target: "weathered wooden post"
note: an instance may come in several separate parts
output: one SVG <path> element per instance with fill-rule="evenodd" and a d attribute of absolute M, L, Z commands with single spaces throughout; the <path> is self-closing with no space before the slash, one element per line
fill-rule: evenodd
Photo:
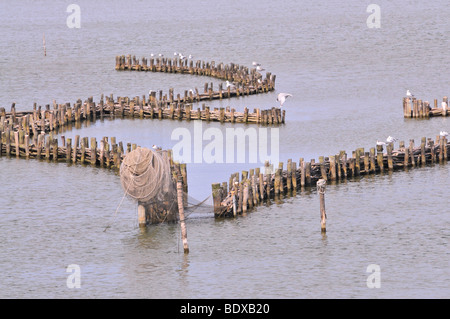
<path fill-rule="evenodd" d="M 426 163 L 426 155 L 425 151 L 426 143 L 426 137 L 422 137 L 421 142 L 421 164 L 423 167 Z"/>
<path fill-rule="evenodd" d="M 393 164 L 393 157 L 392 153 L 393 149 L 393 143 L 388 143 L 386 147 L 387 149 L 388 167 L 389 171 L 392 171 L 394 167 Z"/>
<path fill-rule="evenodd" d="M 17 158 L 20 156 L 19 139 L 19 132 L 15 131 L 14 133 L 15 149 L 16 154 L 15 154 Z"/>
<path fill-rule="evenodd" d="M 147 222 L 146 221 L 146 211 L 145 206 L 143 206 L 140 202 L 138 205 L 138 221 L 139 227 L 146 227 Z"/>
<path fill-rule="evenodd" d="M 384 169 L 383 156 L 383 145 L 378 145 L 376 146 L 377 154 L 377 162 L 380 172 L 381 173 L 382 173 Z"/>
<path fill-rule="evenodd" d="M 220 186 L 220 183 L 215 183 L 213 184 L 212 185 L 212 193 L 214 209 L 215 216 L 218 217 L 221 215 L 221 204 L 222 194 Z"/>
<path fill-rule="evenodd" d="M 185 254 L 189 253 L 189 249 L 187 239 L 187 232 L 185 222 L 184 210 L 183 197 L 183 188 L 182 177 L 178 175 L 177 186 L 177 196 L 178 202 L 179 218 L 181 226 L 181 232 L 184 251 Z"/>
<path fill-rule="evenodd" d="M 316 184 L 318 193 L 319 193 L 320 206 L 321 226 L 321 233 L 326 233 L 326 221 L 327 215 L 326 217 L 325 202 L 325 198 L 326 180 L 322 179 L 319 179 Z"/>

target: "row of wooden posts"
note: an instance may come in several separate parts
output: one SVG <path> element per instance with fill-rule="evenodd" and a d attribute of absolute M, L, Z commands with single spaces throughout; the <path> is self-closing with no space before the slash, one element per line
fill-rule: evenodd
<path fill-rule="evenodd" d="M 265 77 L 254 67 L 251 68 L 233 63 L 228 64 L 220 63 L 215 64 L 215 61 L 207 62 L 199 60 L 195 61 L 191 59 L 183 59 L 178 57 L 170 58 L 160 57 L 147 59 L 144 56 L 141 60 L 134 55 L 120 56 L 116 56 L 116 70 L 141 71 L 189 74 L 194 75 L 207 76 L 219 79 L 233 83 L 236 89 L 241 92 L 252 91 L 258 93 L 271 91 L 275 89 L 275 84 L 276 76 L 271 74 L 270 72 L 266 72 Z M 228 91 L 228 97 L 230 97 L 230 92 L 231 88 L 229 86 Z M 219 92 L 222 91 L 221 85 L 219 85 Z"/>
<path fill-rule="evenodd" d="M 318 180 L 323 180 L 328 183 L 340 181 L 355 177 L 423 166 L 428 164 L 448 162 L 450 147 L 446 137 L 437 136 L 436 141 L 422 137 L 420 145 L 416 147 L 412 139 L 407 146 L 402 140 L 399 144 L 399 149 L 394 150 L 393 142 L 386 145 L 386 153 L 383 145 L 378 145 L 366 152 L 363 148 L 359 148 L 352 152 L 352 156 L 348 157 L 346 152 L 342 151 L 338 154 L 327 157 L 320 156 L 318 163 L 313 159 L 308 163 L 301 157 L 297 168 L 297 163 L 289 158 L 286 169 L 283 169 L 284 162 L 280 162 L 278 168 L 274 169 L 270 163 L 266 162 L 263 171 L 259 168 L 252 169 L 242 172 L 241 177 L 238 172 L 231 175 L 228 182 L 212 184 L 212 193 L 215 217 L 235 217 L 248 211 L 254 207 L 272 199 L 278 199 L 309 187 L 315 187 Z"/>
<path fill-rule="evenodd" d="M 116 141 L 116 137 L 104 137 L 99 141 L 94 137 L 81 137 L 77 135 L 73 138 L 67 138 L 63 135 L 60 136 L 61 143 L 51 131 L 48 135 L 43 132 L 32 138 L 27 134 L 23 134 L 23 131 L 12 131 L 8 128 L 4 131 L 0 131 L 0 156 L 4 156 L 31 159 L 46 160 L 52 162 L 65 162 L 75 164 L 82 164 L 111 169 L 119 170 L 124 157 L 139 146 L 134 143 L 126 143 L 126 149 L 124 149 L 124 143 Z M 171 150 L 167 150 L 172 169 L 180 173 L 182 177 L 184 190 L 187 194 L 187 179 L 186 164 L 174 162 Z"/>
<path fill-rule="evenodd" d="M 443 97 L 442 101 L 439 106 L 438 99 L 434 99 L 434 107 L 432 108 L 429 101 L 425 101 L 418 99 L 414 97 L 410 98 L 406 96 L 403 100 L 403 109 L 405 118 L 424 118 L 440 116 L 444 117 L 450 115 L 450 112 L 448 108 L 448 97 Z"/>
<path fill-rule="evenodd" d="M 53 100 L 53 108 L 48 103 L 44 108 L 34 103 L 32 111 L 16 111 L 15 103 L 12 104 L 10 112 L 6 112 L 5 108 L 0 107 L 0 130 L 9 125 L 18 129 L 21 127 L 31 134 L 36 135 L 42 131 L 49 132 L 59 127 L 72 123 L 87 121 L 95 121 L 106 117 L 113 118 L 148 118 L 152 119 L 193 120 L 239 123 L 270 125 L 276 125 L 285 123 L 285 110 L 274 108 L 266 110 L 254 109 L 251 113 L 246 106 L 243 112 L 236 112 L 234 108 L 226 107 L 212 109 L 203 103 L 201 108 L 194 109 L 192 104 L 187 104 L 174 102 L 164 107 L 145 102 L 145 96 L 142 100 L 138 97 L 131 99 L 127 97 L 118 97 L 115 101 L 112 95 L 104 99 L 102 95 L 99 103 L 94 103 L 92 96 L 83 103 L 80 99 L 72 105 L 70 103 L 58 104 Z"/>

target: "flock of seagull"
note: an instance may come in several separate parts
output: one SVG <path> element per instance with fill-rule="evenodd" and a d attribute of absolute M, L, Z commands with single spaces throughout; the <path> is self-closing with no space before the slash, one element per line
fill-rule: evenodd
<path fill-rule="evenodd" d="M 442 103 L 441 101 L 441 108 L 444 110 L 446 110 L 448 105 L 447 104 L 444 100 Z M 409 97 L 413 98 L 414 97 L 414 93 L 413 95 L 409 89 L 406 92 L 406 96 Z"/>
<path fill-rule="evenodd" d="M 391 136 L 388 136 L 388 137 L 385 142 L 377 140 L 377 145 L 386 145 L 398 141 L 398 139 Z M 446 137 L 450 134 L 448 132 L 444 131 L 440 131 L 440 136 L 442 137 Z"/>
<path fill-rule="evenodd" d="M 292 97 L 292 94 L 286 93 L 279 93 L 276 100 L 279 102 L 279 108 L 283 107 L 283 105 L 288 97 Z M 177 52 L 174 52 L 173 56 L 177 57 L 177 56 L 182 60 L 188 59 L 192 59 L 194 57 L 191 55 L 187 56 L 187 57 L 181 53 Z M 256 71 L 260 72 L 265 70 L 259 62 L 253 61 L 252 64 L 255 67 Z M 235 88 L 235 84 L 234 84 L 227 80 L 225 84 L 227 89 L 230 88 Z M 149 90 L 149 96 L 154 92 L 156 91 L 153 90 Z M 193 94 L 194 94 L 194 90 L 190 88 L 189 92 Z M 164 57 L 164 54 L 161 53 L 157 55 L 160 57 Z M 261 79 L 258 79 L 258 82 L 261 83 Z M 151 57 L 155 56 L 152 52 Z"/>
<path fill-rule="evenodd" d="M 448 132 L 444 131 L 440 131 L 440 136 L 442 137 L 446 137 L 450 134 Z M 446 110 L 447 108 L 447 104 L 444 100 L 442 103 L 441 101 L 441 106 L 443 110 Z M 414 96 L 409 89 L 406 92 L 406 96 L 409 97 L 413 98 Z M 381 142 L 377 141 L 377 145 L 385 145 L 386 143 Z M 389 141 L 386 142 L 390 143 Z M 388 139 L 390 138 L 389 136 Z"/>
<path fill-rule="evenodd" d="M 174 56 L 178 56 L 181 60 L 185 60 L 186 58 L 191 59 L 194 57 L 192 55 L 186 56 L 181 53 L 174 52 Z M 164 57 L 164 54 L 160 53 L 157 55 L 160 57 Z M 156 56 L 152 53 L 149 55 L 152 57 Z"/>
<path fill-rule="evenodd" d="M 279 108 L 283 107 L 284 103 L 286 102 L 287 98 L 294 96 L 289 93 L 279 93 L 276 100 L 279 102 Z M 377 140 L 377 145 L 386 145 L 398 141 L 396 137 L 388 136 L 385 142 Z M 259 62 L 253 61 L 252 64 L 256 69 L 256 71 L 263 71 L 265 70 Z M 229 88 L 234 88 L 235 86 L 234 84 L 227 80 L 225 84 L 227 89 Z M 178 56 L 182 61 L 187 57 L 180 53 L 174 52 L 174 56 Z M 440 137 L 446 137 L 450 134 L 445 131 L 440 131 Z M 414 97 L 414 96 L 409 89 L 405 92 L 407 97 Z M 447 103 L 442 101 L 441 105 L 443 109 L 447 109 Z M 153 148 L 156 150 L 161 149 L 161 148 L 153 144 Z M 194 57 L 190 55 L 186 58 L 191 59 Z M 164 56 L 163 54 L 159 54 L 160 58 Z M 195 93 L 192 89 L 188 92 Z M 149 95 L 154 91 L 150 90 Z M 150 55 L 153 57 L 153 54 Z"/>
<path fill-rule="evenodd" d="M 385 142 L 377 140 L 377 145 L 385 145 L 398 141 L 398 139 L 391 136 L 389 136 L 386 140 Z M 450 134 L 448 132 L 444 131 L 440 131 L 440 136 L 442 137 L 446 137 Z M 406 92 L 406 96 L 409 97 L 414 97 L 414 96 L 409 89 Z M 443 109 L 446 109 L 447 105 L 447 103 L 446 102 L 442 102 L 441 105 Z"/>

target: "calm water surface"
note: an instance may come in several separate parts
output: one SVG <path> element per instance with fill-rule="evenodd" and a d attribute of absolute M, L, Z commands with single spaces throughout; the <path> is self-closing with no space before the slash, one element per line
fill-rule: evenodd
<path fill-rule="evenodd" d="M 210 214 L 199 214 L 187 222 L 190 255 L 182 254 L 179 225 L 161 225 L 141 230 L 137 224 L 137 204 L 124 197 L 118 174 L 96 168 L 2 157 L 0 163 L 0 298 L 398 298 L 448 298 L 450 294 L 448 181 L 450 177 L 449 165 L 440 165 L 361 179 L 328 186 L 326 196 L 328 221 L 326 237 L 320 234 L 318 196 L 314 190 L 257 209 L 246 216 L 233 220 L 215 221 Z M 171 56 L 174 51 L 192 54 L 198 59 L 249 65 L 255 60 L 277 76 L 277 92 L 257 96 L 212 102 L 210 107 L 231 106 L 237 109 L 275 106 L 278 92 L 290 92 L 295 96 L 286 103 L 286 125 L 279 128 L 281 161 L 318 158 L 361 147 L 368 149 L 379 139 L 392 135 L 404 140 L 434 137 L 442 130 L 450 130 L 449 119 L 405 120 L 402 116 L 401 100 L 407 88 L 426 101 L 448 95 L 448 71 L 449 7 L 445 1 L 380 1 L 381 29 L 368 29 L 366 6 L 359 1 L 302 1 L 230 1 L 225 4 L 196 0 L 190 2 L 78 1 L 81 9 L 81 29 L 69 29 L 66 25 L 66 5 L 48 1 L 0 2 L 0 102 L 7 110 L 14 101 L 19 110 L 31 109 L 33 103 L 69 102 L 112 93 L 116 96 L 142 96 L 150 89 L 167 91 L 172 86 L 177 94 L 196 86 L 200 88 L 210 78 L 148 73 L 115 72 L 115 55 L 134 54 L 139 57 L 160 53 Z M 147 120 L 106 120 L 63 133 L 68 137 L 77 135 L 93 137 L 114 136 L 119 140 L 149 147 L 154 144 L 173 148 L 172 131 L 181 126 L 192 131 L 194 123 Z M 231 173 L 256 167 L 261 163 L 227 164 L 188 164 L 189 194 L 200 201 L 210 195 L 211 183 L 226 181 Z M 81 269 L 81 289 L 68 289 L 66 267 L 77 263 Z M 366 283 L 370 263 L 381 267 L 381 288 L 369 289 Z M 223 131 L 231 125 L 203 124 L 205 129 L 212 127 Z M 47 56 L 43 57 L 42 34 L 46 37 Z"/>

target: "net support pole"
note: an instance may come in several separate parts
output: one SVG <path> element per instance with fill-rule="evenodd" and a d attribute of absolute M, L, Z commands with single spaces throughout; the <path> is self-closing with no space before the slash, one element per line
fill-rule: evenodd
<path fill-rule="evenodd" d="M 189 248 L 187 238 L 187 231 L 185 221 L 184 211 L 183 198 L 183 187 L 182 178 L 183 177 L 179 176 L 177 182 L 177 192 L 178 206 L 179 216 L 181 228 L 181 233 L 184 251 L 185 255 L 189 253 Z"/>

